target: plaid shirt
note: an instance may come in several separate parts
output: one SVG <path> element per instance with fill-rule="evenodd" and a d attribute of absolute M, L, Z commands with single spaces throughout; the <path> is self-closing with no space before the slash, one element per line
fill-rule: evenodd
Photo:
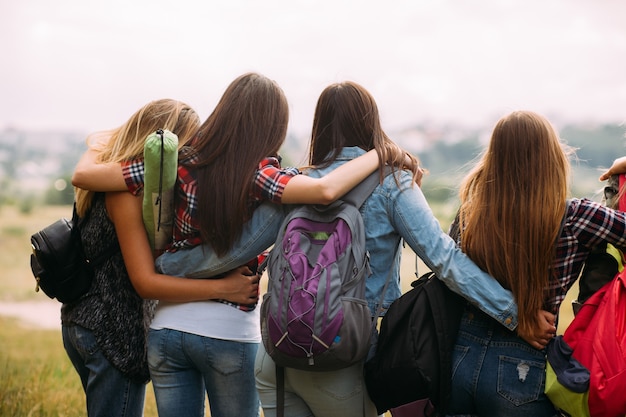
<path fill-rule="evenodd" d="M 585 199 L 572 199 L 568 207 L 562 233 L 557 244 L 557 254 L 553 265 L 556 272 L 555 276 L 551 278 L 545 301 L 545 309 L 556 314 L 570 287 L 574 284 L 582 269 L 585 261 L 592 248 L 604 242 L 610 243 L 622 251 L 626 251 L 626 213 L 609 209 L 598 203 Z"/>

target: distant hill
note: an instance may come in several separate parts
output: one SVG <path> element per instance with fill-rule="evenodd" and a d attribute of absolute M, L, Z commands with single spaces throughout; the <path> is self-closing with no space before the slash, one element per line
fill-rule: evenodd
<path fill-rule="evenodd" d="M 73 131 L 32 131 L 13 129 L 0 130 L 0 204 L 24 200 L 47 203 L 66 203 L 72 199 L 72 189 L 68 182 L 77 161 L 86 148 L 86 133 Z M 479 155 L 488 141 L 490 133 L 489 129 L 469 129 L 452 125 L 432 125 L 422 124 L 388 134 L 404 148 L 417 155 L 430 173 L 424 183 L 423 189 L 429 200 L 435 202 L 454 198 L 460 178 L 466 173 L 470 163 Z M 578 160 L 574 162 L 573 192 L 575 196 L 593 196 L 601 186 L 597 179 L 597 167 L 609 167 L 615 158 L 626 154 L 626 126 L 614 124 L 591 126 L 570 124 L 559 129 L 561 137 L 569 145 L 577 149 Z M 306 164 L 306 153 L 308 149 L 308 137 L 298 137 L 290 133 L 281 152 L 285 166 Z M 63 180 L 67 186 L 63 190 Z"/>

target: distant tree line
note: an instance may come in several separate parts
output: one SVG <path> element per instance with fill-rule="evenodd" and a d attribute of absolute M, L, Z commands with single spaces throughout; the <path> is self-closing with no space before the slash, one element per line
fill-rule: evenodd
<path fill-rule="evenodd" d="M 0 204 L 16 204 L 28 212 L 35 204 L 54 205 L 67 205 L 73 202 L 73 190 L 70 180 L 75 164 L 85 149 L 84 136 L 76 133 L 56 134 L 48 141 L 46 135 L 38 134 L 42 139 L 33 140 L 27 132 L 11 131 L 0 132 Z M 456 199 L 459 182 L 474 161 L 486 147 L 480 132 L 466 132 L 460 140 L 448 141 L 443 137 L 417 153 L 422 163 L 430 172 L 422 188 L 430 203 L 437 204 Z M 615 158 L 626 155 L 625 125 L 606 124 L 597 126 L 568 125 L 560 129 L 560 135 L 568 145 L 576 149 L 577 160 L 572 162 L 576 177 L 573 186 L 576 194 L 577 186 L 584 194 L 588 188 L 598 186 L 594 170 L 598 167 L 609 167 Z M 283 164 L 287 166 L 298 164 L 306 150 L 306 141 L 290 135 L 282 151 Z M 42 188 L 34 190 L 25 186 L 24 167 L 29 164 L 38 167 L 40 176 L 47 184 Z M 591 186 L 581 185 L 588 180 Z"/>

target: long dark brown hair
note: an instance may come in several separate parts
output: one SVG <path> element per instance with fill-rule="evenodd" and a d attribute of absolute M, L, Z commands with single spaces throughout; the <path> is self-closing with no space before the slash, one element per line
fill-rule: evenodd
<path fill-rule="evenodd" d="M 227 88 L 213 112 L 202 125 L 194 145 L 199 159 L 193 165 L 198 174 L 198 217 L 203 241 L 210 244 L 219 256 L 227 253 L 241 233 L 244 221 L 250 215 L 248 207 L 255 172 L 261 160 L 268 156 L 276 156 L 286 137 L 289 113 L 287 100 L 281 88 L 273 81 L 262 75 L 255 73 L 247 73 L 234 80 Z"/>
<path fill-rule="evenodd" d="M 412 171 L 414 181 L 418 176 L 418 160 L 397 146 L 382 129 L 377 105 L 372 95 L 362 86 L 354 82 L 348 81 L 329 85 L 321 94 L 318 100 L 315 112 L 309 156 L 309 164 L 318 167 L 328 166 L 337 158 L 343 147 L 357 146 L 366 151 L 376 149 L 380 160 L 395 168 L 405 168 Z M 381 175 L 383 171 L 382 164 L 380 169 Z M 407 167 L 406 161 L 410 161 Z"/>
<path fill-rule="evenodd" d="M 518 306 L 519 328 L 524 333 L 528 333 L 537 320 L 537 311 L 543 308 L 555 254 L 555 244 L 565 210 L 568 195 L 569 165 L 568 154 L 570 150 L 562 145 L 555 130 L 544 117 L 530 111 L 516 111 L 500 119 L 494 129 L 488 148 L 476 166 L 463 181 L 460 192 L 461 204 L 461 237 L 462 249 L 476 264 L 495 278 L 506 288 L 512 291 Z"/>

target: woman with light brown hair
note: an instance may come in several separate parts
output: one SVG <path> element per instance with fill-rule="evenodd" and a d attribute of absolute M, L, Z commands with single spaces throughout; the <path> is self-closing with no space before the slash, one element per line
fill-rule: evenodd
<path fill-rule="evenodd" d="M 568 199 L 570 170 L 568 155 L 555 130 L 544 117 L 530 111 L 516 111 L 500 119 L 494 128 L 489 145 L 474 169 L 467 175 L 460 188 L 460 242 L 462 250 L 479 266 L 512 292 L 518 307 L 519 331 L 523 333 L 537 324 L 537 309 L 547 310 L 556 316 L 569 288 L 574 284 L 591 249 L 607 241 L 622 250 L 626 248 L 626 215 L 586 199 Z M 544 351 L 535 349 L 515 334 L 508 331 L 474 307 L 468 306 L 462 320 L 454 353 L 451 399 L 447 415 L 508 416 L 555 416 L 556 411 L 544 393 L 546 359 Z"/>

